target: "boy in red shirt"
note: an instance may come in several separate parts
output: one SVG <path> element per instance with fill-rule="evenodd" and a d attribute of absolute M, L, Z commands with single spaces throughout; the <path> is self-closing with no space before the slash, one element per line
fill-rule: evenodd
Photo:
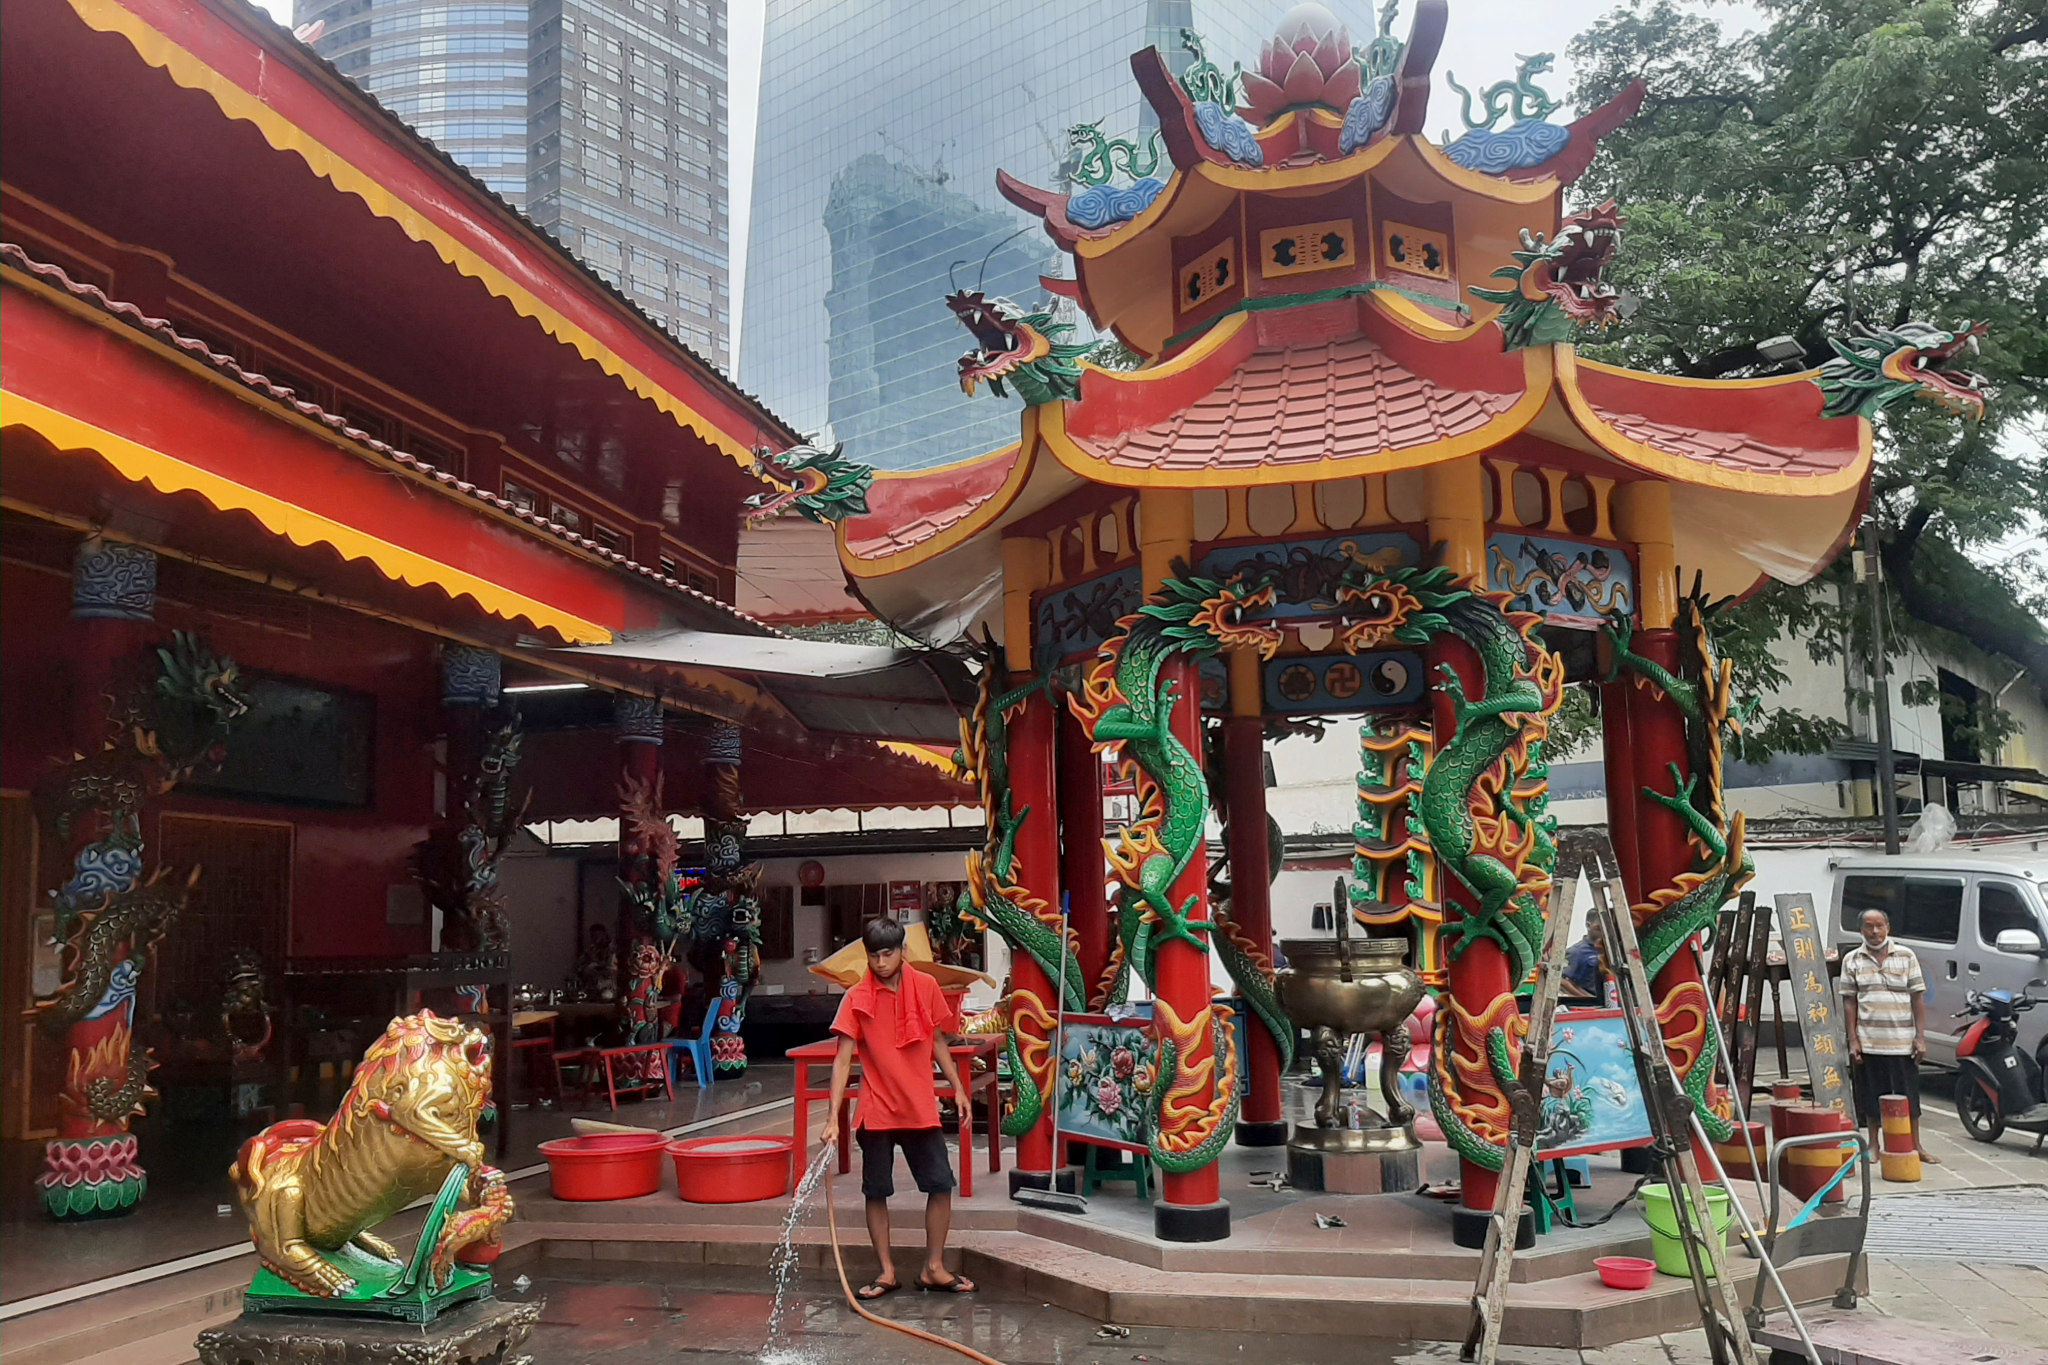
<path fill-rule="evenodd" d="M 921 1290 L 971 1294 L 977 1287 L 966 1277 L 950 1273 L 943 1264 L 955 1180 L 942 1133 L 932 1069 L 935 1062 L 958 1096 L 967 1095 L 944 1036 L 952 1013 L 935 979 L 905 966 L 904 928 L 891 918 L 870 921 L 863 935 L 870 970 L 844 997 L 832 1027 L 839 1040 L 822 1140 L 827 1147 L 836 1145 L 851 1065 L 857 1054 L 864 1075 L 854 1124 L 861 1151 L 867 1228 L 881 1268 L 875 1279 L 856 1292 L 861 1300 L 875 1300 L 902 1288 L 892 1260 L 887 1200 L 893 1193 L 894 1149 L 901 1147 L 917 1186 L 927 1197 L 925 1262 L 918 1281 Z"/>

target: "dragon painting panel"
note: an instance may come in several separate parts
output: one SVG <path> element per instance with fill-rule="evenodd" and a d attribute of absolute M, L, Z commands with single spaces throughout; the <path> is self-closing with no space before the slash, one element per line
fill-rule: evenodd
<path fill-rule="evenodd" d="M 1487 556 L 1490 587 L 1511 594 L 1510 609 L 1538 615 L 1548 624 L 1579 628 L 1596 628 L 1630 617 L 1637 601 L 1633 566 L 1624 550 L 1584 542 L 1515 532 L 1502 532 L 1489 536 Z"/>

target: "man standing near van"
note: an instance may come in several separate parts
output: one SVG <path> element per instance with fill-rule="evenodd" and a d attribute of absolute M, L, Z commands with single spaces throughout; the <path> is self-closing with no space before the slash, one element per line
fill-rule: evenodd
<path fill-rule="evenodd" d="M 1919 1064 L 1926 1054 L 1926 987 L 1921 967 L 1913 951 L 1890 937 L 1889 917 L 1881 910 L 1866 910 L 1859 921 L 1864 944 L 1850 951 L 1842 961 L 1841 984 L 1858 1115 L 1868 1130 L 1871 1152 L 1880 1151 L 1880 1096 L 1901 1095 L 1909 1098 L 1914 1144 L 1922 1161 L 1939 1165 L 1939 1159 L 1927 1152 L 1921 1137 Z"/>

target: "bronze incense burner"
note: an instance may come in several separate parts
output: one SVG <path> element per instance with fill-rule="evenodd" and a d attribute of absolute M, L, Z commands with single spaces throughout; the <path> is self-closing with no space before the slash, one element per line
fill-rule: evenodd
<path fill-rule="evenodd" d="M 1398 1076 L 1412 1045 L 1406 1023 L 1425 991 L 1420 977 L 1406 962 L 1409 947 L 1404 939 L 1351 939 L 1351 912 L 1338 882 L 1337 935 L 1331 939 L 1286 940 L 1280 945 L 1289 965 L 1275 975 L 1281 1005 L 1296 1023 L 1312 1031 L 1324 1088 L 1314 1110 L 1315 1125 L 1297 1124 L 1290 1145 L 1321 1151 L 1406 1151 L 1420 1147 L 1413 1128 L 1414 1110 L 1399 1095 Z M 1386 1116 L 1367 1110 L 1363 1127 L 1350 1128 L 1341 1109 L 1344 1055 L 1351 1037 L 1377 1034 L 1383 1046 L 1380 1086 Z"/>

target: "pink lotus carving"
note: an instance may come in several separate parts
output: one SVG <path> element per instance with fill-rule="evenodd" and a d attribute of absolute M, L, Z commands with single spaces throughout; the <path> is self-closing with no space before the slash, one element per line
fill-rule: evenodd
<path fill-rule="evenodd" d="M 1360 93 L 1360 75 L 1346 27 L 1322 4 L 1306 3 L 1293 7 L 1282 19 L 1276 36 L 1263 47 L 1258 71 L 1244 73 L 1245 106 L 1239 112 L 1254 126 L 1265 126 L 1289 108 L 1316 104 L 1342 113 Z"/>

